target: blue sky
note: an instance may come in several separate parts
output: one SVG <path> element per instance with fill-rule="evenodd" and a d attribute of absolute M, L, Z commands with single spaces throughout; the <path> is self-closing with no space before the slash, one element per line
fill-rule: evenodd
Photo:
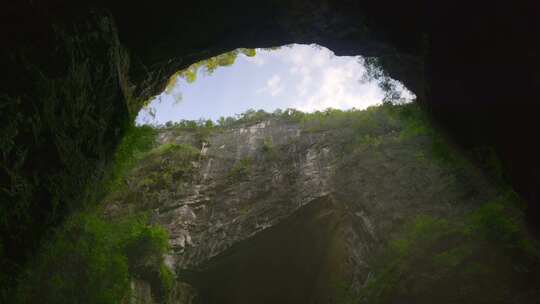
<path fill-rule="evenodd" d="M 199 70 L 196 82 L 188 83 L 182 79 L 177 82 L 171 94 L 163 93 L 152 100 L 149 106 L 155 113 L 154 117 L 148 114 L 149 109 L 143 109 L 137 118 L 137 123 L 163 124 L 168 121 L 178 121 L 182 119 L 195 120 L 202 118 L 216 120 L 221 116 L 233 116 L 252 108 L 256 110 L 262 109 L 271 112 L 278 108 L 293 108 L 308 112 L 329 108 L 346 109 L 354 108 L 361 109 L 380 103 L 384 95 L 375 80 L 367 81 L 364 76 L 366 71 L 361 56 L 336 56 L 328 49 L 315 45 L 299 45 L 295 44 L 274 50 L 265 50 L 257 49 L 257 56 L 250 57 L 240 54 L 232 66 L 218 68 L 210 76 Z M 402 97 L 410 100 L 415 96 L 403 88 Z"/>

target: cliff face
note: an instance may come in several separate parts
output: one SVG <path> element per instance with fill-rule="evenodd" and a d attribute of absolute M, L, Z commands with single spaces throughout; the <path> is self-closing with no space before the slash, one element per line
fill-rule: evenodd
<path fill-rule="evenodd" d="M 237 303 L 390 303 L 398 299 L 419 303 L 430 303 L 435 299 L 441 303 L 481 303 L 486 302 L 529 303 L 538 292 L 538 253 L 521 226 L 521 213 L 509 191 L 488 180 L 431 130 L 409 114 L 419 111 L 412 106 L 384 107 L 340 115 L 332 114 L 300 122 L 279 117 L 206 132 L 176 128 L 161 129 L 157 138 L 158 147 L 141 161 L 126 179 L 127 190 L 108 199 L 106 213 L 109 217 L 119 217 L 138 212 L 149 212 L 153 222 L 162 225 L 169 233 L 171 250 L 166 259 L 167 265 L 177 274 L 177 285 L 168 297 L 171 303 Z"/>

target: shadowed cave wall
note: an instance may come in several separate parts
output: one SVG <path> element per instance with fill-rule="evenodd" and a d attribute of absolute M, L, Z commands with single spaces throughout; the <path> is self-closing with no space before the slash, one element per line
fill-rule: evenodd
<path fill-rule="evenodd" d="M 344 232 L 343 224 L 347 219 L 328 197 L 324 197 L 299 210 L 288 219 L 251 239 L 240 242 L 214 258 L 202 267 L 203 271 L 181 273 L 180 275 L 197 288 L 199 295 L 197 303 L 296 303 L 334 303 L 336 295 L 344 276 L 343 264 L 340 258 L 345 257 Z"/>
<path fill-rule="evenodd" d="M 538 158 L 536 116 L 540 91 L 540 52 L 536 43 L 540 33 L 537 4 L 530 0 L 517 3 L 463 4 L 449 1 L 427 4 L 423 1 L 395 4 L 377 1 L 228 1 L 203 1 L 195 2 L 159 1 L 125 4 L 120 2 L 55 0 L 46 2 L 20 1 L 2 5 L 0 16 L 4 22 L 1 32 L 2 97 L 0 117 L 2 124 L 2 153 L 0 178 L 3 219 L 2 234 L 2 267 L 13 284 L 13 276 L 38 247 L 47 230 L 58 225 L 66 214 L 79 207 L 79 193 L 98 177 L 137 109 L 145 100 L 161 91 L 170 75 L 194 62 L 240 47 L 267 47 L 293 43 L 316 43 L 329 48 L 339 55 L 358 55 L 379 57 L 382 66 L 390 76 L 401 81 L 418 96 L 426 111 L 466 150 L 490 146 L 502 161 L 501 171 L 529 204 L 528 213 L 532 227 L 537 227 L 540 213 L 540 166 Z M 479 152 L 478 163 L 484 162 L 487 156 Z M 21 217 L 18 208 L 32 211 Z M 67 147 L 77 147 L 74 154 Z"/>

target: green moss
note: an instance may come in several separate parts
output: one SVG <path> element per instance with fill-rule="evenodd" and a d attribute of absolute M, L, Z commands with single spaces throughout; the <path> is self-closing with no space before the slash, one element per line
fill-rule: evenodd
<path fill-rule="evenodd" d="M 132 277 L 150 282 L 154 297 L 159 301 L 166 298 L 174 279 L 173 275 L 164 265 L 163 256 L 168 250 L 168 235 L 162 227 L 150 225 L 144 213 L 138 211 L 128 212 L 118 218 L 106 219 L 102 218 L 103 208 L 92 207 L 74 214 L 54 235 L 21 279 L 18 295 L 20 303 L 34 302 L 38 299 L 48 303 L 119 303 L 128 297 L 130 292 L 129 282 Z M 174 174 L 190 175 L 192 168 L 191 162 L 198 157 L 199 151 L 191 146 L 171 144 L 158 147 L 153 149 L 156 131 L 148 127 L 131 127 L 119 146 L 114 157 L 114 162 L 100 187 L 109 192 L 108 197 L 127 202 L 140 197 L 127 186 L 126 180 L 142 177 L 137 185 L 137 189 L 144 189 L 172 180 Z"/>
<path fill-rule="evenodd" d="M 538 244 L 531 239 L 526 233 L 526 231 L 523 212 L 517 208 L 516 202 L 512 200 L 512 195 L 502 195 L 498 200 L 486 203 L 470 216 L 469 223 L 466 228 L 468 233 L 480 234 L 484 239 L 499 244 L 508 250 L 521 254 L 540 257 Z"/>
<path fill-rule="evenodd" d="M 426 215 L 420 215 L 404 226 L 400 235 L 390 241 L 381 261 L 375 263 L 380 269 L 373 279 L 369 281 L 367 286 L 363 289 L 358 297 L 358 302 L 361 299 L 366 300 L 356 303 L 385 303 L 391 295 L 395 294 L 396 291 L 403 282 L 404 278 L 408 274 L 414 269 L 416 258 L 429 252 L 431 245 L 439 240 L 449 236 L 455 233 L 449 222 Z"/>
<path fill-rule="evenodd" d="M 249 205 L 245 205 L 241 207 L 238 211 L 240 215 L 244 215 L 248 214 L 249 210 L 250 210 L 250 206 Z"/>
<path fill-rule="evenodd" d="M 363 145 L 373 148 L 377 148 L 381 145 L 382 141 L 382 139 L 381 137 L 373 136 L 367 134 L 360 137 L 359 142 L 362 146 Z"/>
<path fill-rule="evenodd" d="M 190 159 L 199 155 L 199 151 L 192 146 L 187 144 L 168 143 L 159 146 L 155 149 L 149 152 L 149 157 L 155 156 L 159 157 L 172 156 L 182 158 L 188 158 Z"/>
<path fill-rule="evenodd" d="M 172 286 L 174 279 L 172 272 L 164 265 L 163 255 L 168 252 L 169 248 L 168 243 L 168 236 L 165 230 L 159 226 L 135 226 L 131 233 L 130 237 L 124 246 L 125 251 L 127 256 L 131 275 L 139 279 L 149 282 L 151 287 L 153 296 L 160 302 L 164 302 L 166 300 L 168 293 L 172 290 Z"/>
<path fill-rule="evenodd" d="M 460 247 L 452 248 L 448 250 L 444 251 L 433 256 L 433 263 L 438 266 L 443 267 L 450 268 L 454 268 L 458 266 L 468 257 L 472 254 L 471 247 Z"/>
<path fill-rule="evenodd" d="M 108 183 L 106 186 L 107 192 L 112 192 L 117 191 L 121 188 L 123 180 L 130 170 L 132 170 L 144 155 L 154 147 L 155 143 L 156 130 L 148 126 L 134 127 L 129 128 L 119 145 L 115 153 L 113 162 L 111 166 L 111 171 Z"/>
<path fill-rule="evenodd" d="M 433 125 L 428 115 L 417 105 L 404 105 L 404 106 L 393 107 L 393 115 L 398 119 L 403 122 L 403 126 L 398 137 L 402 140 L 409 140 L 413 138 L 424 137 L 430 139 L 430 147 L 428 151 L 429 153 L 429 157 L 442 165 L 449 166 L 455 168 L 459 168 L 464 166 L 466 162 L 465 158 L 463 157 L 452 148 L 445 134 Z"/>
<path fill-rule="evenodd" d="M 262 151 L 265 153 L 271 153 L 274 147 L 273 146 L 273 142 L 271 137 L 267 137 L 263 140 Z"/>
<path fill-rule="evenodd" d="M 403 237 L 394 240 L 390 242 L 391 249 L 396 252 L 398 256 L 403 256 L 410 255 L 417 247 L 418 243 L 432 242 L 446 235 L 450 234 L 452 230 L 449 224 L 446 220 L 438 219 L 424 215 L 420 215 L 415 218 L 414 221 L 404 227 L 403 233 Z"/>
<path fill-rule="evenodd" d="M 119 303 L 130 295 L 130 278 L 136 277 L 145 279 L 153 273 L 161 273 L 163 267 L 163 256 L 168 250 L 167 235 L 163 229 L 158 226 L 150 226 L 146 218 L 141 216 L 112 221 L 103 219 L 93 212 L 84 212 L 71 217 L 42 251 L 24 275 L 19 288 L 18 301 L 22 303 Z M 164 281 L 158 284 L 166 285 L 171 283 Z"/>
<path fill-rule="evenodd" d="M 279 160 L 281 154 L 279 153 L 280 151 L 280 147 L 275 146 L 271 137 L 265 137 L 262 143 L 261 149 L 265 158 L 265 160 L 269 163 L 273 163 Z"/>
<path fill-rule="evenodd" d="M 44 239 L 54 233 L 53 227 L 58 227 L 70 214 L 96 205 L 107 191 L 103 185 L 104 177 L 109 173 L 109 164 L 116 147 L 130 125 L 130 110 L 133 102 L 128 85 L 128 59 L 117 38 L 113 22 L 97 13 L 71 27 L 57 27 L 54 36 L 49 37 L 57 46 L 50 56 L 51 62 L 44 64 L 50 68 L 41 70 L 36 62 L 29 62 L 23 51 L 16 51 L 5 61 L 16 66 L 21 73 L 13 79 L 24 79 L 24 94 L 14 96 L 0 95 L 0 120 L 2 124 L 0 132 L 0 176 L 2 176 L 0 188 L 0 201 L 10 203 L 0 205 L 0 237 L 4 242 L 6 255 L 0 255 L 0 302 L 10 303 L 3 288 L 14 287 L 17 275 L 28 261 L 39 251 Z"/>
<path fill-rule="evenodd" d="M 112 192 L 105 198 L 105 205 L 112 204 L 121 206 L 120 213 L 116 215 L 133 213 L 142 210 L 153 208 L 155 202 L 159 201 L 158 197 L 164 191 L 182 192 L 184 188 L 189 187 L 189 183 L 195 176 L 195 162 L 200 158 L 200 151 L 192 146 L 185 144 L 176 144 L 172 143 L 159 146 L 141 155 L 136 165 L 122 179 L 122 188 Z"/>
<path fill-rule="evenodd" d="M 229 183 L 233 183 L 246 179 L 251 173 L 253 161 L 253 159 L 249 157 L 246 157 L 236 162 L 235 164 L 229 172 L 228 175 L 228 181 Z"/>
<path fill-rule="evenodd" d="M 173 290 L 175 281 L 176 279 L 173 272 L 164 264 L 162 264 L 159 271 L 159 289 L 158 294 L 159 294 L 158 298 L 160 298 L 161 302 L 167 303 L 167 299 Z"/>
<path fill-rule="evenodd" d="M 521 281 L 524 273 L 532 273 L 539 271 L 538 266 L 540 259 L 538 252 L 538 244 L 528 236 L 522 218 L 522 211 L 517 207 L 515 202 L 508 199 L 512 195 L 502 194 L 499 200 L 486 203 L 467 216 L 444 220 L 425 215 L 418 216 L 412 221 L 404 225 L 400 233 L 394 236 L 389 242 L 380 258 L 373 262 L 377 269 L 375 275 L 357 298 L 360 303 L 390 303 L 398 298 L 415 298 L 420 302 L 431 297 L 456 297 L 474 302 L 483 297 L 488 302 L 501 302 L 506 296 L 501 290 L 515 290 L 519 288 L 533 288 L 538 281 Z M 464 290 L 462 294 L 456 294 L 459 289 Z"/>

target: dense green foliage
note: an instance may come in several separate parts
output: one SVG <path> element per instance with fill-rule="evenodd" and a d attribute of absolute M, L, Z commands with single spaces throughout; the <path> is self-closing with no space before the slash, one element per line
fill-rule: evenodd
<path fill-rule="evenodd" d="M 159 280 L 168 270 L 162 267 L 163 254 L 168 250 L 167 235 L 163 229 L 157 226 L 149 226 L 145 217 L 125 219 L 114 221 L 104 219 L 93 213 L 82 213 L 71 217 L 42 250 L 25 275 L 19 289 L 18 302 L 23 303 L 118 303 L 130 295 L 130 278 L 134 277 L 149 280 Z M 170 284 L 168 282 L 162 286 L 164 293 Z"/>
<path fill-rule="evenodd" d="M 170 188 L 174 185 L 179 188 L 184 188 L 183 182 L 191 179 L 194 173 L 193 161 L 196 161 L 200 155 L 199 150 L 190 145 L 184 144 L 175 144 L 171 143 L 162 145 L 151 151 L 145 158 L 143 162 L 126 178 L 131 186 L 126 186 L 122 192 L 118 194 L 125 204 L 133 203 L 140 206 L 143 202 L 138 200 L 154 201 L 155 200 L 147 196 L 159 189 L 166 189 Z M 130 197 L 136 198 L 135 201 L 130 201 Z M 146 191 L 151 189 L 155 191 Z"/>
<path fill-rule="evenodd" d="M 178 72 L 171 76 L 164 92 L 171 93 L 176 84 L 179 79 L 185 79 L 189 83 L 196 81 L 198 72 L 202 69 L 207 75 L 211 75 L 216 69 L 220 67 L 231 66 L 236 60 L 239 54 L 243 54 L 249 57 L 252 57 L 256 55 L 256 50 L 252 49 L 240 48 L 217 56 L 211 57 L 205 60 L 200 61 L 191 65 L 186 69 Z"/>
<path fill-rule="evenodd" d="M 147 152 L 151 150 L 154 146 L 156 130 L 148 126 L 142 126 L 140 127 L 131 127 L 126 133 L 118 147 L 115 153 L 113 164 L 111 167 L 110 177 L 106 181 L 109 183 L 104 187 L 108 193 L 109 192 L 117 191 L 122 185 L 123 179 L 127 174 Z"/>
<path fill-rule="evenodd" d="M 235 164 L 229 172 L 228 176 L 228 180 L 230 184 L 235 182 L 244 180 L 249 177 L 249 175 L 251 172 L 253 163 L 253 159 L 248 157 L 247 157 L 240 160 L 236 163 Z"/>
<path fill-rule="evenodd" d="M 416 299 L 420 303 L 424 303 L 428 299 L 450 297 L 459 302 L 481 303 L 505 302 L 505 290 L 531 287 L 539 283 L 540 278 L 532 276 L 523 281 L 528 273 L 538 273 L 540 255 L 538 244 L 527 235 L 524 224 L 523 213 L 518 207 L 517 197 L 513 191 L 500 196 L 497 201 L 486 203 L 468 216 L 449 219 L 440 219 L 425 215 L 420 215 L 404 226 L 400 233 L 390 240 L 382 258 L 375 262 L 380 268 L 360 295 L 352 296 L 350 303 L 387 303 L 398 297 L 409 299 Z M 456 290 L 463 291 L 456 295 Z"/>
<path fill-rule="evenodd" d="M 23 94 L 9 93 L 0 95 L 0 214 L 0 301 L 10 302 L 6 298 L 16 283 L 16 275 L 22 272 L 27 261 L 38 252 L 43 239 L 70 214 L 94 204 L 102 192 L 99 187 L 115 149 L 131 120 L 128 109 L 131 103 L 123 87 L 127 78 L 128 60 L 118 41 L 114 27 L 108 18 L 96 15 L 75 27 L 57 31 L 57 47 L 54 54 L 46 54 L 52 58 L 62 58 L 64 61 L 52 61 L 57 64 L 53 70 L 37 66 L 27 61 L 23 53 L 15 53 L 9 60 L 23 72 L 24 77 L 16 77 L 19 86 L 24 87 Z M 96 30 L 90 33 L 85 28 L 97 25 Z"/>
<path fill-rule="evenodd" d="M 399 86 L 399 82 L 391 78 L 388 74 L 383 68 L 385 59 L 384 57 L 367 57 L 364 59 L 360 59 L 362 65 L 366 68 L 366 72 L 363 77 L 362 81 L 371 81 L 375 80 L 379 86 L 385 94 L 383 98 L 383 102 L 390 102 L 401 101 L 400 98 L 401 94 Z"/>
<path fill-rule="evenodd" d="M 168 250 L 168 235 L 160 226 L 151 225 L 145 213 L 137 212 L 119 217 L 106 217 L 102 206 L 96 202 L 84 210 L 76 212 L 60 227 L 54 233 L 20 279 L 17 302 L 24 303 L 44 302 L 49 303 L 119 303 L 130 295 L 130 279 L 137 278 L 150 282 L 154 296 L 159 300 L 164 300 L 172 285 L 172 274 L 163 263 L 163 256 Z M 140 160 L 153 154 L 159 154 L 177 147 L 161 147 L 154 151 L 155 130 L 149 127 L 131 127 L 124 137 L 115 153 L 112 165 L 104 180 L 96 189 L 105 189 L 105 195 L 113 196 L 126 190 L 125 179 Z"/>
<path fill-rule="evenodd" d="M 341 110 L 329 108 L 323 111 L 317 111 L 306 113 L 295 109 L 275 110 L 272 114 L 262 110 L 250 109 L 233 117 L 222 117 L 215 123 L 210 120 L 182 120 L 178 122 L 169 122 L 164 126 L 157 126 L 161 128 L 171 128 L 196 132 L 200 138 L 206 139 L 213 131 L 256 124 L 268 120 L 282 120 L 293 123 L 299 123 L 305 132 L 321 132 L 347 128 L 353 140 L 344 143 L 344 151 L 350 151 L 359 145 L 377 148 L 381 143 L 382 136 L 395 132 L 403 140 L 415 137 L 424 137 L 429 138 L 431 147 L 429 156 L 444 165 L 456 167 L 463 165 L 465 159 L 455 152 L 442 132 L 433 126 L 429 118 L 417 104 L 400 104 L 384 103 L 381 105 L 369 107 L 363 110 L 354 109 L 348 110 Z M 500 165 L 493 154 L 487 154 L 492 150 L 487 149 L 476 149 L 473 156 L 478 157 L 486 153 L 485 168 L 495 167 L 500 172 Z"/>

